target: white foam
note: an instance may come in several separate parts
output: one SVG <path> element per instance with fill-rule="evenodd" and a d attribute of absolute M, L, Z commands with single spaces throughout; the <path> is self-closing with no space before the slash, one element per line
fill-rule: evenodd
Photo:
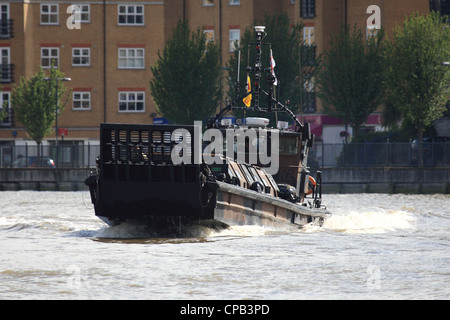
<path fill-rule="evenodd" d="M 386 210 L 379 208 L 369 208 L 368 210 L 364 211 L 349 210 L 345 212 L 334 212 L 330 218 L 326 219 L 323 228 L 327 230 L 330 230 L 349 233 L 383 233 L 397 230 L 410 229 L 416 229 L 416 219 L 410 212 L 399 210 Z"/>

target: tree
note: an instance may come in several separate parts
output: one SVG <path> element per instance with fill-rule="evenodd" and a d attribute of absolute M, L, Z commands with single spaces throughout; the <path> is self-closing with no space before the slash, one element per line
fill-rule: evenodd
<path fill-rule="evenodd" d="M 304 83 L 313 76 L 316 64 L 315 59 L 306 59 L 306 54 L 308 50 L 313 48 L 306 45 L 302 38 L 302 24 L 298 23 L 293 26 L 290 23 L 287 13 L 279 13 L 281 14 L 266 15 L 264 23 L 266 35 L 262 43 L 270 43 L 274 59 L 276 62 L 275 72 L 278 83 L 274 88 L 276 98 L 282 103 L 286 103 L 289 99 L 289 108 L 294 112 L 302 112 L 302 103 Z M 248 46 L 248 42 L 254 41 L 255 37 L 254 26 L 250 26 L 246 30 L 241 38 L 239 45 L 231 56 L 227 64 L 228 74 L 228 99 L 233 100 L 237 98 L 236 85 L 238 77 L 238 60 L 240 51 L 240 64 L 241 68 L 239 77 L 238 95 L 243 95 L 246 91 L 247 74 L 244 71 L 247 66 L 254 67 L 255 63 L 255 50 L 254 46 Z M 263 47 L 261 58 L 263 68 L 270 68 L 270 51 L 268 47 Z M 264 76 L 262 72 L 261 88 L 267 92 L 267 85 Z M 266 99 L 260 96 L 261 108 L 266 105 Z M 271 117 L 267 114 L 264 114 L 265 117 Z"/>
<path fill-rule="evenodd" d="M 331 38 L 329 50 L 325 51 L 321 60 L 321 66 L 316 79 L 316 83 L 319 88 L 319 96 L 323 104 L 325 113 L 343 119 L 346 125 L 350 125 L 353 130 L 354 139 L 357 140 L 360 127 L 367 121 L 367 117 L 377 108 L 382 101 L 384 91 L 383 78 L 384 74 L 383 41 L 384 34 L 383 30 L 378 30 L 377 34 L 366 39 L 363 35 L 362 31 L 355 26 L 350 34 L 343 26 L 338 35 Z"/>
<path fill-rule="evenodd" d="M 386 53 L 388 64 L 386 82 L 388 86 L 388 98 L 392 105 L 399 110 L 404 120 L 409 121 L 418 129 L 419 152 L 418 165 L 423 166 L 422 140 L 424 130 L 435 120 L 442 116 L 445 110 L 445 106 L 448 99 L 448 85 L 450 77 L 450 68 L 442 64 L 450 57 L 450 31 L 446 26 L 444 18 L 440 17 L 438 13 L 433 12 L 427 16 L 415 13 L 405 19 L 403 26 L 397 26 L 394 30 L 393 40 L 388 45 Z"/>
<path fill-rule="evenodd" d="M 7 107 L 7 103 L 5 100 L 4 105 L 0 106 L 0 122 L 1 122 L 9 116 L 9 108 Z M 1 93 L 2 89 L 0 86 L 0 91 Z"/>
<path fill-rule="evenodd" d="M 41 67 L 39 71 L 28 80 L 23 77 L 20 78 L 19 85 L 14 88 L 11 100 L 12 107 L 15 111 L 15 115 L 18 121 L 24 125 L 30 138 L 34 140 L 38 146 L 38 155 L 40 150 L 39 146 L 42 142 L 45 136 L 51 133 L 56 119 L 57 105 L 60 114 L 63 112 L 64 108 L 68 101 L 69 94 L 66 95 L 67 89 L 63 84 L 56 85 L 57 79 L 64 77 L 64 74 L 59 70 L 55 68 L 50 68 L 50 76 L 47 78 Z"/>
<path fill-rule="evenodd" d="M 220 49 L 216 43 L 207 41 L 206 37 L 200 29 L 194 32 L 190 32 L 187 21 L 180 20 L 173 32 L 172 38 L 166 44 L 161 55 L 158 51 L 158 59 L 151 69 L 154 77 L 150 82 L 150 89 L 158 112 L 173 122 L 181 124 L 191 124 L 196 120 L 202 120 L 212 115 L 219 104 L 222 96 L 221 89 L 222 70 L 220 64 Z"/>
<path fill-rule="evenodd" d="M 0 106 L 0 122 L 4 121 L 5 119 L 9 117 L 9 110 L 7 101 L 4 101 L 3 105 Z M 0 93 L 1 91 L 2 93 L 3 89 L 0 85 Z"/>

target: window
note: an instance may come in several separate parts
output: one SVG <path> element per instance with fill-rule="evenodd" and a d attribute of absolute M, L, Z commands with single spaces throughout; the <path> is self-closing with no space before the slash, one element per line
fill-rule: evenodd
<path fill-rule="evenodd" d="M 0 122 L 0 126 L 11 126 L 11 118 L 10 99 L 10 92 L 0 92 L 0 114 L 1 112 L 2 114 L 5 109 L 7 111 L 5 117 L 2 122 L 1 120 Z"/>
<path fill-rule="evenodd" d="M 90 48 L 72 48 L 72 66 L 90 66 Z"/>
<path fill-rule="evenodd" d="M 90 5 L 88 4 L 76 4 L 74 5 L 78 7 L 77 9 L 77 13 L 79 13 L 81 23 L 89 23 L 90 21 Z M 78 10 L 79 7 L 79 12 Z"/>
<path fill-rule="evenodd" d="M 13 77 L 12 79 L 13 73 L 13 66 L 10 62 L 10 48 L 0 48 L 0 82 L 3 83 L 9 83 L 13 82 Z"/>
<path fill-rule="evenodd" d="M 141 69 L 145 68 L 144 55 L 144 49 L 142 48 L 120 48 L 119 51 L 119 68 L 122 69 Z"/>
<path fill-rule="evenodd" d="M 229 51 L 232 52 L 236 50 L 239 46 L 240 36 L 240 30 L 238 29 L 230 29 L 229 34 Z"/>
<path fill-rule="evenodd" d="M 144 112 L 145 110 L 145 93 L 143 92 L 119 92 L 119 112 Z"/>
<path fill-rule="evenodd" d="M 203 0 L 203 6 L 214 6 L 214 0 Z"/>
<path fill-rule="evenodd" d="M 91 108 L 91 93 L 89 92 L 73 92 L 73 110 L 90 110 Z"/>
<path fill-rule="evenodd" d="M 52 25 L 60 24 L 59 23 L 59 9 L 58 4 L 41 4 L 41 24 Z"/>
<path fill-rule="evenodd" d="M 212 29 L 205 29 L 203 32 L 205 35 L 207 43 L 209 42 L 213 42 L 215 37 L 214 36 L 214 30 Z"/>
<path fill-rule="evenodd" d="M 144 6 L 142 5 L 119 5 L 118 10 L 119 10 L 118 19 L 118 24 L 121 25 L 143 25 L 144 23 Z"/>
<path fill-rule="evenodd" d="M 13 35 L 12 25 L 13 21 L 9 19 L 9 4 L 0 4 L 0 38 L 3 39 L 7 39 L 12 37 Z"/>
<path fill-rule="evenodd" d="M 306 113 L 312 113 L 316 112 L 316 97 L 314 83 L 314 78 L 313 78 L 309 75 L 310 76 L 306 76 L 303 84 L 302 97 L 302 111 Z"/>
<path fill-rule="evenodd" d="M 229 0 L 229 5 L 231 6 L 235 6 L 240 5 L 240 0 Z"/>
<path fill-rule="evenodd" d="M 303 38 L 305 42 L 305 45 L 312 46 L 310 45 L 314 45 L 315 41 L 314 34 L 314 27 L 304 27 L 303 30 Z"/>
<path fill-rule="evenodd" d="M 54 67 L 58 67 L 59 65 L 59 48 L 58 48 L 45 47 L 41 48 L 41 64 L 42 68 L 46 69 L 51 68 L 51 67 L 53 63 Z"/>
<path fill-rule="evenodd" d="M 366 29 L 366 38 L 368 41 L 371 40 L 376 40 L 376 37 L 378 33 L 378 28 L 377 30 L 376 26 L 367 26 Z"/>
<path fill-rule="evenodd" d="M 314 64 L 316 60 L 316 56 L 315 35 L 315 28 L 312 26 L 308 27 L 304 27 L 303 30 L 303 34 L 304 46 L 301 47 L 301 51 L 302 65 L 306 66 L 310 66 Z"/>
<path fill-rule="evenodd" d="M 300 0 L 300 17 L 310 19 L 315 17 L 315 0 Z"/>

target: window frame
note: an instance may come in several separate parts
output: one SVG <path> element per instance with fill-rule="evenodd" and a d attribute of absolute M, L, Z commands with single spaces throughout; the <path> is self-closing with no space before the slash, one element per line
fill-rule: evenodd
<path fill-rule="evenodd" d="M 202 3 L 203 6 L 206 7 L 214 6 L 215 4 L 214 5 L 214 0 L 203 0 Z"/>
<path fill-rule="evenodd" d="M 91 92 L 89 91 L 73 91 L 72 98 L 72 110 L 77 111 L 87 111 L 92 110 L 91 107 Z M 79 102 L 81 106 L 77 107 L 75 106 L 75 102 Z M 88 102 L 88 107 L 84 107 L 83 104 L 84 102 Z M 75 96 L 77 94 L 81 95 L 80 96 L 80 98 L 76 99 Z M 84 97 L 85 93 L 87 96 L 87 98 Z"/>
<path fill-rule="evenodd" d="M 1 23 L 0 28 L 0 39 L 7 39 L 11 38 L 13 34 L 12 25 L 10 21 L 10 8 L 9 3 L 1 3 L 0 6 L 0 19 Z"/>
<path fill-rule="evenodd" d="M 145 48 L 131 48 L 119 47 L 118 50 L 118 69 L 141 69 L 141 70 L 145 69 Z M 138 61 L 142 60 L 142 66 L 136 66 L 136 61 L 140 60 Z M 129 62 L 132 58 L 134 61 L 134 66 L 129 66 Z M 137 52 L 141 51 L 142 49 L 142 56 L 138 58 Z M 121 56 L 121 51 L 125 51 L 126 53 L 125 57 Z M 125 60 L 125 66 L 121 66 L 121 61 Z M 128 53 L 133 52 L 134 52 L 134 56 L 132 56 Z"/>
<path fill-rule="evenodd" d="M 146 106 L 145 105 L 145 91 L 135 91 L 129 90 L 131 91 L 119 91 L 118 96 L 118 108 L 119 113 L 145 113 Z M 137 110 L 137 106 L 138 102 L 142 102 L 142 110 Z M 134 110 L 130 110 L 130 108 L 129 104 L 132 104 L 130 103 L 135 103 L 135 108 Z M 126 109 L 121 109 L 121 103 L 125 103 L 126 105 Z M 138 100 L 137 97 L 138 95 L 142 95 L 142 100 Z M 132 96 L 133 94 L 136 98 L 134 100 L 130 99 L 131 94 Z M 124 100 L 122 97 L 124 94 L 126 97 Z"/>
<path fill-rule="evenodd" d="M 216 41 L 215 40 L 215 30 L 213 29 L 204 29 L 203 32 L 205 34 L 206 40 L 207 43 L 212 42 Z"/>
<path fill-rule="evenodd" d="M 121 26 L 144 26 L 145 24 L 145 7 L 144 5 L 132 4 L 118 4 L 118 25 Z M 136 18 L 134 23 L 132 23 L 128 22 L 128 16 L 136 16 L 134 17 L 141 16 L 142 18 L 142 22 L 140 23 L 136 22 Z M 127 9 L 131 7 L 135 8 L 134 9 L 134 13 L 129 13 Z M 139 7 L 143 8 L 142 9 L 142 13 L 137 13 L 137 8 Z M 125 22 L 121 22 L 120 19 L 121 16 L 125 16 Z M 120 12 L 121 7 L 125 7 L 125 12 L 123 13 Z"/>
<path fill-rule="evenodd" d="M 60 54 L 59 49 L 61 48 L 57 47 L 41 47 L 41 67 L 44 69 L 51 69 L 52 63 L 52 59 L 56 60 L 54 67 L 57 68 L 59 67 Z M 49 52 L 50 54 L 52 50 L 56 50 L 57 52 L 57 54 L 56 59 L 51 53 L 48 57 L 44 57 L 43 52 L 45 50 L 49 50 Z M 49 63 L 48 66 L 44 66 L 43 59 L 49 59 Z"/>
<path fill-rule="evenodd" d="M 80 9 L 80 23 L 90 23 L 91 21 L 90 8 L 90 4 L 86 4 L 76 3 L 72 5 L 74 5 L 78 6 Z M 87 12 L 83 11 L 84 6 L 85 7 L 87 8 Z M 87 15 L 87 19 L 83 19 L 83 15 Z"/>
<path fill-rule="evenodd" d="M 13 72 L 11 61 L 11 51 L 10 47 L 0 47 L 0 67 L 1 65 L 0 72 L 0 83 L 9 83 L 13 82 L 13 76 L 12 72 Z M 6 61 L 3 60 L 5 59 Z"/>
<path fill-rule="evenodd" d="M 229 29 L 229 52 L 233 52 L 239 47 L 240 43 L 241 33 L 240 29 Z M 234 33 L 237 32 L 238 34 L 238 39 L 232 39 L 232 33 Z M 237 41 L 237 43 L 235 46 L 235 41 Z"/>
<path fill-rule="evenodd" d="M 59 25 L 59 4 L 49 3 L 41 3 L 40 6 L 40 24 L 43 25 Z M 49 6 L 48 7 L 49 12 L 44 14 L 43 9 L 45 6 Z M 56 16 L 56 22 L 51 22 L 51 16 Z M 43 22 L 43 17 L 46 16 L 47 16 L 49 21 L 45 22 Z M 51 7 L 56 7 L 56 12 L 51 12 Z"/>
<path fill-rule="evenodd" d="M 75 67 L 90 67 L 91 65 L 91 55 L 90 48 L 88 47 L 73 47 L 72 50 L 72 66 Z M 75 57 L 79 57 L 80 59 L 80 63 L 74 63 L 74 59 Z M 80 52 L 81 54 L 76 56 L 75 54 L 75 50 L 80 50 Z M 88 54 L 86 55 L 82 54 L 83 49 L 84 50 L 88 50 Z M 86 58 L 87 56 L 87 63 L 81 63 L 83 58 Z"/>
<path fill-rule="evenodd" d="M 300 0 L 300 18 L 307 19 L 311 19 L 315 18 L 316 14 L 316 1 L 314 0 Z"/>
<path fill-rule="evenodd" d="M 229 0 L 229 6 L 239 6 L 241 5 L 240 0 Z"/>
<path fill-rule="evenodd" d="M 315 44 L 315 27 L 313 26 L 306 26 L 308 27 L 303 27 L 303 38 L 305 45 L 310 46 L 316 45 Z"/>

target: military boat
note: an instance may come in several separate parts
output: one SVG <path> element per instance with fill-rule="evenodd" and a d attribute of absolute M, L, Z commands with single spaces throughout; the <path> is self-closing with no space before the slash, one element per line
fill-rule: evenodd
<path fill-rule="evenodd" d="M 111 226 L 126 222 L 138 223 L 153 226 L 157 230 L 177 230 L 183 225 L 199 223 L 224 227 L 231 225 L 255 225 L 275 227 L 284 226 L 299 228 L 308 224 L 320 225 L 331 214 L 322 203 L 322 174 L 318 171 L 314 178 L 307 167 L 308 154 L 314 140 L 308 123 L 301 124 L 289 108 L 272 97 L 274 78 L 273 71 L 267 70 L 268 92 L 262 90 L 258 84 L 262 76 L 261 50 L 265 27 L 256 27 L 256 41 L 249 44 L 255 45 L 257 54 L 255 67 L 247 69 L 255 74 L 255 86 L 224 108 L 214 117 L 209 120 L 204 132 L 201 122 L 191 125 L 100 124 L 100 154 L 97 160 L 97 169 L 84 181 L 89 188 L 96 215 Z M 267 118 L 247 117 L 235 122 L 224 116 L 230 111 L 242 108 L 238 104 L 252 93 L 254 101 L 251 109 L 269 112 L 286 112 L 293 120 L 293 126 L 284 124 L 271 126 Z M 266 95 L 268 106 L 263 108 L 259 105 L 259 95 Z"/>

